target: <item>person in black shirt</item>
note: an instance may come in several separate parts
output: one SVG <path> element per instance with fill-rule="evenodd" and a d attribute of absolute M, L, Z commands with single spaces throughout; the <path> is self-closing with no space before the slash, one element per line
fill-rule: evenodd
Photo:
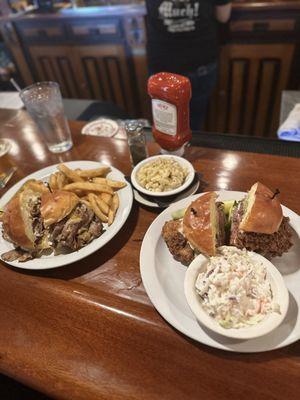
<path fill-rule="evenodd" d="M 185 75 L 190 79 L 192 87 L 192 98 L 190 106 L 191 126 L 193 130 L 199 129 L 204 119 L 209 97 L 215 85 L 217 76 L 217 63 L 218 51 L 217 28 L 218 22 L 228 22 L 231 12 L 231 0 L 146 0 L 147 12 L 147 43 L 148 65 L 150 75 L 159 72 L 171 72 Z"/>

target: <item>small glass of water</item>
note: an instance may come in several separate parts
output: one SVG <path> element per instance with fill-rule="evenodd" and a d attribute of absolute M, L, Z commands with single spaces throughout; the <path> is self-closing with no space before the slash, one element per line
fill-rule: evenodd
<path fill-rule="evenodd" d="M 60 93 L 59 85 L 55 82 L 39 82 L 27 87 L 20 92 L 20 96 L 28 112 L 39 128 L 50 151 L 54 153 L 60 153 L 69 150 L 73 144 L 69 126 L 64 114 L 61 92 Z"/>

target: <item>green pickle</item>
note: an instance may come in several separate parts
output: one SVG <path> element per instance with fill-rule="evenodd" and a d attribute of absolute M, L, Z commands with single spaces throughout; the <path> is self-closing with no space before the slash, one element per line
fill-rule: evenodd
<path fill-rule="evenodd" d="M 186 209 L 179 209 L 181 210 L 177 210 L 171 214 L 173 220 L 177 220 L 183 218 L 185 213 Z"/>
<path fill-rule="evenodd" d="M 223 201 L 224 208 L 224 212 L 228 217 L 231 216 L 232 210 L 235 203 L 235 200 L 226 200 L 228 201 Z"/>
<path fill-rule="evenodd" d="M 228 200 L 221 203 L 223 203 L 223 207 L 227 222 L 230 221 L 234 205 L 235 207 L 236 201 L 234 200 Z M 173 220 L 177 220 L 183 218 L 186 210 L 186 207 L 185 209 L 181 209 L 174 211 L 171 215 Z"/>

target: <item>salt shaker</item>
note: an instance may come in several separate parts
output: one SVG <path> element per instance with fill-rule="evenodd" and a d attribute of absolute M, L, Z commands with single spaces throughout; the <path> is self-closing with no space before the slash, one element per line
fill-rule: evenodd
<path fill-rule="evenodd" d="M 127 138 L 130 151 L 132 165 L 135 166 L 141 161 L 148 157 L 148 155 L 145 136 L 143 128 L 143 124 L 135 120 L 130 120 L 125 123 L 125 129 L 127 134 Z"/>

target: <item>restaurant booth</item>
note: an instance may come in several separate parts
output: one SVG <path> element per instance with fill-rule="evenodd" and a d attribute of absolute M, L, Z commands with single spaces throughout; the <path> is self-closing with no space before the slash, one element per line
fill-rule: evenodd
<path fill-rule="evenodd" d="M 230 20 L 217 26 L 219 52 L 215 86 L 199 129 L 191 130 L 189 117 L 191 88 L 188 77 L 164 71 L 156 75 L 150 73 L 147 50 L 147 8 L 144 1 L 119 1 L 83 0 L 61 1 L 42 0 L 30 1 L 5 0 L 0 3 L 0 378 L 0 399 L 152 399 L 295 399 L 299 399 L 300 277 L 300 187 L 300 0 L 233 0 Z M 200 3 L 192 0 L 164 1 L 166 8 L 169 3 Z"/>

